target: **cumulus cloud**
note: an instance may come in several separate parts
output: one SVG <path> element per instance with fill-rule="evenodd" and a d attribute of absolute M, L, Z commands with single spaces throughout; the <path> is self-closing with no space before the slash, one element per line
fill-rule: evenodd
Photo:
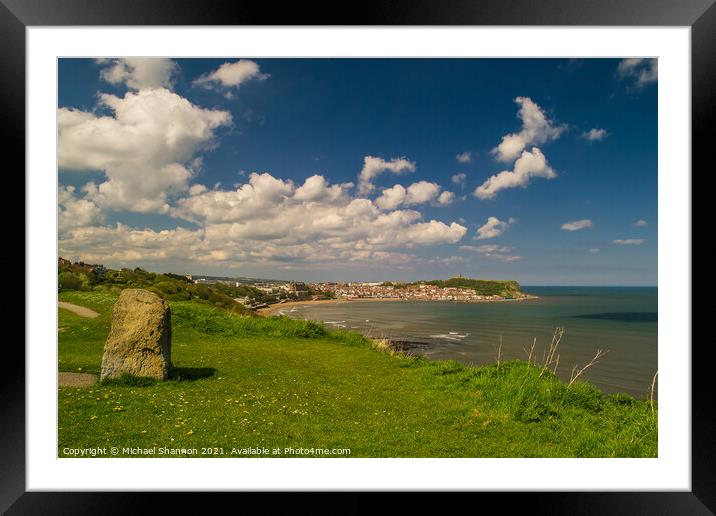
<path fill-rule="evenodd" d="M 486 257 L 505 262 L 514 262 L 520 260 L 520 256 L 510 254 L 514 248 L 507 246 L 503 246 L 491 244 L 484 244 L 486 245 L 475 246 L 469 245 L 459 246 L 461 250 L 477 253 Z"/>
<path fill-rule="evenodd" d="M 104 217 L 101 210 L 96 204 L 89 200 L 76 198 L 74 186 L 60 186 L 58 193 L 58 211 L 59 221 L 58 226 L 61 233 L 74 228 L 99 224 L 104 222 Z"/>
<path fill-rule="evenodd" d="M 111 111 L 110 116 L 61 107 L 58 111 L 59 146 L 58 153 L 59 167 L 65 170 L 103 171 L 107 179 L 99 184 L 89 183 L 84 189 L 88 198 L 104 209 L 167 213 L 169 209 L 168 201 L 173 196 L 188 189 L 190 180 L 201 165 L 201 161 L 196 159 L 196 154 L 214 146 L 215 131 L 220 127 L 230 125 L 232 120 L 229 111 L 202 109 L 165 88 L 155 88 L 126 93 L 123 98 L 107 94 L 100 95 L 98 107 Z"/>
<path fill-rule="evenodd" d="M 561 229 L 568 231 L 575 231 L 583 229 L 593 227 L 593 222 L 588 219 L 582 219 L 580 220 L 572 221 L 562 224 Z"/>
<path fill-rule="evenodd" d="M 605 129 L 597 128 L 593 128 L 588 131 L 583 132 L 582 135 L 583 138 L 591 142 L 600 141 L 604 139 L 609 135 Z"/>
<path fill-rule="evenodd" d="M 642 219 L 638 219 L 640 220 L 636 220 L 633 224 L 633 226 L 638 227 L 644 227 L 648 225 L 647 221 Z"/>
<path fill-rule="evenodd" d="M 622 245 L 640 245 L 644 243 L 646 241 L 643 239 L 617 239 L 612 241 L 613 244 Z"/>
<path fill-rule="evenodd" d="M 454 243 L 463 237 L 468 228 L 456 223 L 448 224 L 438 221 L 421 222 L 421 214 L 415 210 L 396 209 L 410 194 L 410 190 L 398 185 L 386 190 L 375 202 L 365 198 L 350 198 L 347 185 L 331 185 L 321 176 L 312 176 L 298 189 L 289 181 L 276 178 L 267 173 L 251 173 L 248 182 L 230 191 L 212 190 L 179 199 L 171 215 L 200 224 L 205 228 L 207 237 L 212 240 L 228 239 L 237 242 L 252 242 L 246 245 L 255 246 L 256 241 L 271 242 L 279 248 L 301 245 L 325 246 L 329 242 L 332 249 L 336 248 L 373 251 L 399 247 Z M 412 191 L 414 201 L 435 197 L 424 194 L 422 186 Z"/>
<path fill-rule="evenodd" d="M 477 234 L 476 239 L 479 240 L 493 238 L 497 237 L 503 234 L 515 220 L 511 218 L 507 221 L 501 221 L 496 217 L 490 216 L 485 224 L 481 226 L 477 229 Z"/>
<path fill-rule="evenodd" d="M 390 188 L 384 189 L 379 197 L 375 200 L 375 204 L 380 208 L 386 210 L 391 210 L 396 208 L 404 202 L 408 191 L 401 185 L 397 184 Z"/>
<path fill-rule="evenodd" d="M 442 206 L 446 206 L 452 204 L 455 198 L 455 194 L 453 192 L 447 191 L 443 191 L 439 196 L 437 200 L 438 204 Z"/>
<path fill-rule="evenodd" d="M 228 267 L 243 263 L 272 263 L 280 265 L 312 266 L 318 263 L 331 264 L 350 262 L 396 264 L 403 260 L 414 260 L 398 249 L 457 243 L 465 236 L 467 228 L 459 223 L 434 220 L 423 221 L 420 213 L 412 209 L 380 210 L 369 198 L 351 198 L 345 185 L 332 185 L 322 176 L 313 176 L 297 188 L 291 181 L 277 178 L 267 173 L 251 173 L 247 183 L 230 190 L 210 190 L 199 186 L 177 201 L 173 216 L 194 222 L 199 228 L 192 230 L 179 228 L 162 232 L 136 229 L 121 225 L 114 227 L 86 227 L 70 228 L 60 242 L 61 255 L 108 263 L 127 262 L 137 263 L 172 260 L 189 260 L 211 264 L 224 263 Z"/>
<path fill-rule="evenodd" d="M 59 242 L 61 255 L 74 258 L 108 263 L 127 262 L 138 263 L 165 262 L 169 260 L 235 264 L 264 263 L 304 265 L 360 261 L 375 264 L 395 264 L 409 257 L 403 253 L 397 253 L 392 249 L 456 243 L 465 235 L 467 228 L 454 222 L 449 224 L 434 220 L 420 223 L 420 213 L 399 211 L 377 215 L 375 211 L 358 209 L 350 213 L 346 206 L 322 207 L 315 211 L 316 203 L 296 205 L 290 210 L 276 210 L 276 215 L 251 221 L 213 224 L 194 230 L 179 228 L 161 231 L 135 229 L 122 225 L 111 227 L 96 226 L 72 229 Z"/>
<path fill-rule="evenodd" d="M 407 172 L 414 172 L 416 168 L 416 164 L 405 158 L 393 158 L 388 161 L 378 157 L 370 156 L 365 156 L 363 167 L 359 174 L 358 189 L 360 195 L 370 194 L 374 189 L 373 181 L 376 177 L 383 172 L 388 171 L 395 174 L 401 174 Z"/>
<path fill-rule="evenodd" d="M 459 173 L 454 175 L 453 175 L 451 179 L 454 184 L 459 185 L 463 188 L 466 182 L 467 176 L 465 173 Z"/>
<path fill-rule="evenodd" d="M 382 191 L 380 196 L 375 199 L 375 205 L 384 210 L 391 210 L 396 208 L 401 205 L 410 206 L 428 203 L 436 203 L 441 206 L 445 206 L 451 204 L 455 197 L 454 193 L 447 191 L 441 192 L 441 188 L 438 184 L 426 181 L 419 181 L 410 185 L 406 188 L 399 184 L 393 186 Z"/>
<path fill-rule="evenodd" d="M 407 193 L 404 202 L 405 205 L 412 205 L 428 203 L 434 201 L 440 192 L 440 187 L 438 184 L 426 181 L 420 181 L 410 185 L 407 189 Z"/>
<path fill-rule="evenodd" d="M 208 191 L 180 199 L 176 203 L 177 207 L 172 210 L 172 216 L 192 221 L 202 221 L 210 224 L 243 220 L 253 220 L 259 218 L 265 218 L 266 212 L 272 210 L 277 203 L 294 192 L 294 186 L 292 182 L 278 179 L 267 173 L 250 173 L 249 182 L 229 191 L 221 190 Z M 324 189 L 328 191 L 325 181 L 321 176 L 322 181 L 307 180 L 300 189 L 299 199 L 305 201 L 314 200 L 318 190 L 312 184 L 321 182 Z"/>
<path fill-rule="evenodd" d="M 206 192 L 207 190 L 206 186 L 205 186 L 201 184 L 195 184 L 190 187 L 188 191 L 189 195 L 197 195 Z"/>
<path fill-rule="evenodd" d="M 512 133 L 503 137 L 501 143 L 491 151 L 497 160 L 503 162 L 513 162 L 529 145 L 539 145 L 556 139 L 567 129 L 566 125 L 555 125 L 545 114 L 540 107 L 528 97 L 518 97 L 514 100 L 520 107 L 517 116 L 522 120 L 522 130 L 518 133 Z"/>
<path fill-rule="evenodd" d="M 526 187 L 532 177 L 551 179 L 557 176 L 553 169 L 549 166 L 543 153 L 536 146 L 529 152 L 525 150 L 515 162 L 513 170 L 506 170 L 490 177 L 474 191 L 474 195 L 481 199 L 489 199 L 494 198 L 497 192 L 504 189 L 518 187 Z"/>
<path fill-rule="evenodd" d="M 658 59 L 654 58 L 628 58 L 620 61 L 617 68 L 617 74 L 621 79 L 630 80 L 638 89 L 658 80 Z"/>
<path fill-rule="evenodd" d="M 301 201 L 317 201 L 328 198 L 331 199 L 336 199 L 343 195 L 345 190 L 353 186 L 352 183 L 348 183 L 329 186 L 328 181 L 321 175 L 315 174 L 305 180 L 303 185 L 296 189 L 294 198 Z"/>
<path fill-rule="evenodd" d="M 129 88 L 135 90 L 158 88 L 164 88 L 171 89 L 174 76 L 178 70 L 178 66 L 173 60 L 164 58 L 121 58 L 117 59 L 101 59 L 96 62 L 105 68 L 100 69 L 100 78 L 112 84 L 124 84 Z"/>
<path fill-rule="evenodd" d="M 59 188 L 60 254 L 69 258 L 113 264 L 200 264 L 230 268 L 252 263 L 270 263 L 280 267 L 313 267 L 319 264 L 390 264 L 399 267 L 424 260 L 400 249 L 458 243 L 468 231 L 462 223 L 423 219 L 422 214 L 408 207 L 429 203 L 447 205 L 455 198 L 453 192 L 442 192 L 439 185 L 426 181 L 386 189 L 374 202 L 362 193 L 351 195 L 352 183 L 332 184 L 322 175 L 316 173 L 298 185 L 265 172 L 250 172 L 245 183 L 226 189 L 191 183 L 202 167 L 202 153 L 214 148 L 218 129 L 233 123 L 229 111 L 201 108 L 167 89 L 167 79 L 152 83 L 125 63 L 124 68 L 135 75 L 121 79 L 134 86 L 122 97 L 104 94 L 99 96 L 98 109 L 89 111 L 67 108 L 58 109 L 59 166 L 66 175 L 75 171 L 102 172 L 103 178 L 86 183 L 81 189 L 70 186 Z M 164 213 L 196 225 L 192 228 L 178 227 L 161 231 L 124 225 L 104 226 L 106 210 Z M 363 192 L 374 191 L 373 181 L 381 172 L 401 173 L 415 171 L 415 164 L 405 158 L 382 159 L 366 155 L 360 177 Z M 119 81 L 119 67 L 112 78 Z M 104 62 L 109 68 L 121 64 Z"/>
<path fill-rule="evenodd" d="M 471 162 L 472 158 L 472 154 L 470 151 L 466 151 L 456 155 L 456 160 L 461 163 L 467 163 Z"/>
<path fill-rule="evenodd" d="M 243 84 L 251 80 L 264 80 L 270 76 L 261 72 L 258 64 L 251 60 L 241 59 L 234 62 L 228 62 L 224 63 L 217 69 L 201 76 L 194 80 L 194 85 L 210 89 L 222 89 L 227 97 L 232 97 L 231 89 L 236 90 Z"/>
<path fill-rule="evenodd" d="M 115 226 L 95 226 L 72 229 L 69 234 L 59 240 L 60 255 L 69 259 L 100 263 L 105 262 L 123 263 L 127 262 L 142 263 L 185 258 L 192 255 L 201 256 L 200 245 L 203 238 L 203 231 L 180 228 L 169 230 L 157 231 L 150 229 L 135 229 L 119 223 Z"/>
<path fill-rule="evenodd" d="M 407 229 L 407 243 L 411 244 L 420 244 L 422 245 L 448 243 L 453 244 L 461 240 L 467 231 L 466 227 L 454 222 L 448 225 L 442 222 L 431 220 L 430 222 L 414 224 Z"/>

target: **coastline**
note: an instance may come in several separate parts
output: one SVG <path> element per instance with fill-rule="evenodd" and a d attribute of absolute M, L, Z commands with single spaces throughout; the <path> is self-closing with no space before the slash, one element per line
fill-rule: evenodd
<path fill-rule="evenodd" d="M 260 316 L 274 316 L 277 311 L 298 306 L 330 304 L 346 304 L 360 302 L 434 302 L 475 304 L 480 303 L 513 302 L 527 301 L 540 298 L 537 296 L 527 294 L 526 297 L 509 299 L 508 298 L 467 301 L 457 301 L 427 300 L 413 299 L 391 298 L 349 298 L 331 299 L 309 300 L 299 300 L 273 304 L 267 307 L 257 309 L 256 314 Z"/>
<path fill-rule="evenodd" d="M 291 301 L 269 305 L 268 307 L 260 308 L 256 310 L 256 314 L 263 316 L 270 316 L 275 315 L 273 312 L 297 306 L 328 304 L 342 304 L 351 303 L 359 301 L 376 302 L 398 302 L 404 300 L 397 298 L 342 298 L 340 299 L 303 300 Z"/>

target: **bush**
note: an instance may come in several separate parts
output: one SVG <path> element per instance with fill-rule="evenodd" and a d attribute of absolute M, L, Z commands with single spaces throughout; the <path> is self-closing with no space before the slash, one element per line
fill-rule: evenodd
<path fill-rule="evenodd" d="M 59 273 L 58 278 L 59 290 L 90 290 L 91 286 L 89 278 L 83 273 L 78 273 L 66 271 Z"/>
<path fill-rule="evenodd" d="M 173 324 L 179 327 L 190 328 L 202 333 L 211 334 L 219 334 L 233 337 L 250 336 L 289 337 L 313 338 L 328 336 L 329 333 L 323 325 L 312 321 L 296 320 L 285 317 L 256 317 L 230 313 L 211 306 L 199 306 L 194 302 L 179 302 L 171 304 Z"/>

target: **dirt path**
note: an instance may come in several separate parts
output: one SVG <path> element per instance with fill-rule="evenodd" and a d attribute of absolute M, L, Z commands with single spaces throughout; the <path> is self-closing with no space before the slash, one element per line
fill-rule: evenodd
<path fill-rule="evenodd" d="M 88 387 L 96 383 L 97 375 L 88 373 L 60 372 L 58 374 L 58 387 Z"/>
<path fill-rule="evenodd" d="M 72 312 L 82 317 L 95 318 L 100 314 L 88 308 L 70 303 L 66 302 L 58 301 L 58 307 Z"/>

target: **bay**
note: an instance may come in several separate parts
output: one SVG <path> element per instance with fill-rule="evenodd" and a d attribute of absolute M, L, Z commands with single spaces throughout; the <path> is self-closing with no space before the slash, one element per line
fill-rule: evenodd
<path fill-rule="evenodd" d="M 642 398 L 649 395 L 652 378 L 657 369 L 658 343 L 658 291 L 656 287 L 535 287 L 522 287 L 525 292 L 539 296 L 539 299 L 516 302 L 468 303 L 399 301 L 393 302 L 356 301 L 298 306 L 286 314 L 291 317 L 321 321 L 329 327 L 353 330 L 373 338 L 416 341 L 427 344 L 412 351 L 431 359 L 452 359 L 467 364 L 481 365 L 495 363 L 501 339 L 501 360 L 525 359 L 536 337 L 535 356 L 540 361 L 556 326 L 564 327 L 565 334 L 559 348 L 560 359 L 557 375 L 568 381 L 574 365 L 582 366 L 590 361 L 599 348 L 610 351 L 603 359 L 585 372 L 584 378 L 608 393 L 624 392 Z"/>

